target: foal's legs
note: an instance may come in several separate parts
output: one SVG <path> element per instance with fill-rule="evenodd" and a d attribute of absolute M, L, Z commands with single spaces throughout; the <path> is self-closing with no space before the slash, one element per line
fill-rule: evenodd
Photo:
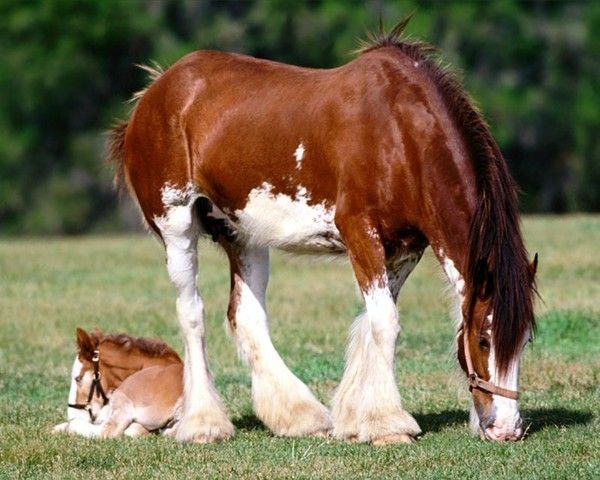
<path fill-rule="evenodd" d="M 295 436 L 323 434 L 331 430 L 332 426 L 329 413 L 325 407 L 317 401 L 307 386 L 303 383 L 288 369 L 271 342 L 265 306 L 265 295 L 269 271 L 269 253 L 267 248 L 241 248 L 224 245 L 231 263 L 231 293 L 228 314 L 229 329 L 236 342 L 239 355 L 251 368 L 253 406 L 258 417 L 274 434 L 282 436 Z"/>
<path fill-rule="evenodd" d="M 339 222 L 338 227 L 344 238 L 356 277 L 365 302 L 366 311 L 356 319 L 351 331 L 347 352 L 346 368 L 341 382 L 333 398 L 334 435 L 341 438 L 381 444 L 398 442 L 409 443 L 420 432 L 420 428 L 412 416 L 402 408 L 401 398 L 396 385 L 394 371 L 395 342 L 400 329 L 395 299 L 400 287 L 420 257 L 408 257 L 405 262 L 386 262 L 384 248 L 375 231 L 367 222 L 359 221 Z"/>
<path fill-rule="evenodd" d="M 234 427 L 227 417 L 224 407 L 214 386 L 211 374 L 208 368 L 205 350 L 204 312 L 202 300 L 197 292 L 197 243 L 200 230 L 193 207 L 195 198 L 191 197 L 167 207 L 164 216 L 153 220 L 163 239 L 166 251 L 169 276 L 177 292 L 176 306 L 178 319 L 183 333 L 185 345 L 183 415 L 175 433 L 176 439 L 184 441 L 209 442 L 231 437 L 234 432 Z"/>

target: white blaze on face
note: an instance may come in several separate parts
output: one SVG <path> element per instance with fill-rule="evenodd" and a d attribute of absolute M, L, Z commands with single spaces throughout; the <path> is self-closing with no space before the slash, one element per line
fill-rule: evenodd
<path fill-rule="evenodd" d="M 305 149 L 305 148 L 302 142 L 301 142 L 296 149 L 294 153 L 294 157 L 296 161 L 296 168 L 299 169 L 301 168 L 302 161 L 304 157 Z"/>
<path fill-rule="evenodd" d="M 324 202 L 310 205 L 310 194 L 305 187 L 298 185 L 295 196 L 290 196 L 282 193 L 274 194 L 272 185 L 265 182 L 260 186 L 254 189 L 249 193 L 245 207 L 235 211 L 236 220 L 234 222 L 237 231 L 250 246 L 271 246 L 294 252 L 341 252 L 345 249 L 334 221 L 335 209 L 326 206 Z"/>
<path fill-rule="evenodd" d="M 69 392 L 68 403 L 73 404 L 77 403 L 77 391 L 78 387 L 77 383 L 75 379 L 80 375 L 83 365 L 79 359 L 76 355 L 73 365 L 71 375 L 71 383 Z M 89 414 L 84 410 L 72 408 L 68 407 L 67 412 L 67 417 L 69 421 L 74 419 L 79 418 L 89 421 Z"/>
<path fill-rule="evenodd" d="M 494 418 L 494 424 L 499 432 L 503 430 L 514 431 L 521 423 L 518 401 L 494 394 L 492 395 Z M 496 362 L 493 338 L 491 338 L 490 345 L 490 353 L 488 357 L 488 370 L 490 377 L 490 383 L 509 390 L 518 391 L 519 387 L 520 354 L 516 355 L 512 362 L 509 365 L 506 375 L 502 376 L 498 374 Z M 491 314 L 488 318 L 493 321 Z"/>

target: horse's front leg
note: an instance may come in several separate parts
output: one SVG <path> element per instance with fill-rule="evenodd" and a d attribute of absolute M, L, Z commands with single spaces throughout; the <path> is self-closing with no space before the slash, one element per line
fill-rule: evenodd
<path fill-rule="evenodd" d="M 366 311 L 357 318 L 352 326 L 346 357 L 346 366 L 342 380 L 333 398 L 334 435 L 339 438 L 376 444 L 399 443 L 410 443 L 421 430 L 412 416 L 402 408 L 401 398 L 396 385 L 394 373 L 395 342 L 400 329 L 398 314 L 394 298 L 398 287 L 394 284 L 391 291 L 384 249 L 377 231 L 368 221 L 354 217 L 349 220 L 335 219 L 344 239 L 356 278 L 365 302 Z"/>
<path fill-rule="evenodd" d="M 265 306 L 265 295 L 269 271 L 269 253 L 267 248 L 248 248 L 225 245 L 231 265 L 231 293 L 228 311 L 228 323 L 230 332 L 236 343 L 239 356 L 251 368 L 253 405 L 257 416 L 274 434 L 281 436 L 322 435 L 331 431 L 332 424 L 329 412 L 313 395 L 307 386 L 289 370 L 271 342 Z"/>
<path fill-rule="evenodd" d="M 226 415 L 224 406 L 215 387 L 208 367 L 205 349 L 204 309 L 202 300 L 197 291 L 197 243 L 200 230 L 193 207 L 193 198 L 186 204 L 169 206 L 163 217 L 154 220 L 161 234 L 166 248 L 168 274 L 177 292 L 176 309 L 185 344 L 183 415 L 177 425 L 175 436 L 178 440 L 202 443 L 211 442 L 228 438 L 234 434 L 234 427 Z"/>

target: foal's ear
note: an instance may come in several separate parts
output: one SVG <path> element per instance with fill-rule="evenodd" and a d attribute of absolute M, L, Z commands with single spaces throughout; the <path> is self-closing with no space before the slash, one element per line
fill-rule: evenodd
<path fill-rule="evenodd" d="M 76 330 L 76 340 L 80 355 L 85 359 L 91 361 L 94 355 L 94 351 L 96 348 L 94 345 L 94 343 L 86 331 L 78 327 Z"/>
<path fill-rule="evenodd" d="M 536 252 L 533 260 L 529 266 L 531 280 L 533 281 L 537 272 L 538 262 L 538 253 Z"/>

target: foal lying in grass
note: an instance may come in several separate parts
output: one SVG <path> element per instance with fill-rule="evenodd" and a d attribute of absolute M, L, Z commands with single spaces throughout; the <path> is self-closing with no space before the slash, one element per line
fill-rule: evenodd
<path fill-rule="evenodd" d="M 68 422 L 54 426 L 54 432 L 73 432 L 91 438 L 95 437 L 110 438 L 124 434 L 135 437 L 155 431 L 168 435 L 180 416 L 182 388 L 183 363 L 177 353 L 162 341 L 143 338 L 135 338 L 124 334 L 114 335 L 105 335 L 96 330 L 89 334 L 78 327 L 77 332 L 78 353 L 73 366 L 68 405 Z"/>

